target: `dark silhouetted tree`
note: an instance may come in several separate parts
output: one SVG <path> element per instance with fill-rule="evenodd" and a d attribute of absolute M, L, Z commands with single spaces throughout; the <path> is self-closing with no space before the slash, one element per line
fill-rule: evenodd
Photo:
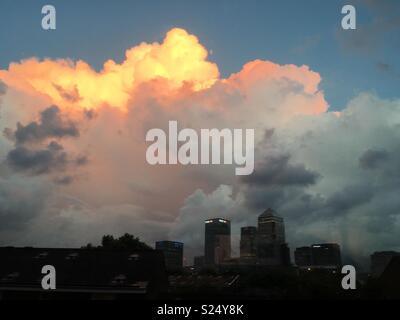
<path fill-rule="evenodd" d="M 122 250 L 128 249 L 129 250 L 152 250 L 152 248 L 145 243 L 141 241 L 138 237 L 134 237 L 133 235 L 127 233 L 122 236 L 118 238 L 114 238 L 114 236 L 110 235 L 106 235 L 102 237 L 101 246 L 96 247 L 99 249 Z M 87 249 L 94 248 L 91 244 L 89 244 L 83 248 Z"/>

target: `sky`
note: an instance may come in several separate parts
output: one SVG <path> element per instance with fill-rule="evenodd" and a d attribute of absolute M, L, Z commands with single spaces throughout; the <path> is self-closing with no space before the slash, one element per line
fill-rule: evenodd
<path fill-rule="evenodd" d="M 400 3 L 396 1 L 357 0 L 351 2 L 357 9 L 357 30 L 343 30 L 341 9 L 348 1 L 143 1 L 51 1 L 57 12 L 57 30 L 45 31 L 41 28 L 41 9 L 48 1 L 4 1 L 0 2 L 0 132 L 0 241 L 0 245 L 75 246 L 98 242 L 103 234 L 133 233 L 152 245 L 157 240 L 167 239 L 185 242 L 186 261 L 202 253 L 204 220 L 218 216 L 232 220 L 234 256 L 238 254 L 239 227 L 255 224 L 257 215 L 271 206 L 285 219 L 288 242 L 291 248 L 319 242 L 339 242 L 346 258 L 364 265 L 373 250 L 399 250 L 398 235 L 400 228 L 398 190 L 399 186 L 400 86 Z M 255 130 L 255 171 L 251 176 L 237 177 L 231 165 L 151 166 L 146 161 L 146 131 L 152 128 L 167 128 L 170 120 L 176 120 L 182 128 L 251 128 Z"/>
<path fill-rule="evenodd" d="M 83 59 L 98 70 L 109 57 L 121 62 L 125 49 L 143 41 L 160 41 L 168 30 L 174 27 L 181 27 L 198 36 L 207 48 L 212 51 L 211 60 L 216 62 L 224 76 L 239 71 L 243 64 L 253 59 L 267 59 L 282 64 L 292 63 L 298 65 L 306 64 L 321 74 L 323 78 L 321 85 L 326 92 L 327 100 L 333 109 L 342 109 L 347 101 L 356 94 L 363 91 L 374 91 L 383 97 L 395 98 L 399 82 L 386 81 L 393 77 L 400 78 L 400 65 L 397 53 L 400 45 L 397 26 L 375 27 L 375 23 L 389 21 L 398 17 L 398 5 L 395 0 L 384 1 L 389 5 L 375 5 L 381 1 L 365 0 L 352 1 L 356 4 L 359 31 L 353 32 L 361 41 L 355 41 L 340 28 L 341 9 L 348 1 L 335 0 L 325 1 L 313 0 L 295 1 L 291 0 L 275 1 L 240 0 L 198 1 L 173 0 L 169 1 L 130 1 L 126 0 L 110 1 L 106 0 L 64 1 L 55 0 L 51 2 L 57 9 L 57 32 L 44 32 L 40 27 L 41 8 L 49 1 L 2 0 L 0 15 L 3 26 L 0 31 L 1 46 L 0 67 L 5 69 L 9 63 L 34 56 L 39 57 Z"/>

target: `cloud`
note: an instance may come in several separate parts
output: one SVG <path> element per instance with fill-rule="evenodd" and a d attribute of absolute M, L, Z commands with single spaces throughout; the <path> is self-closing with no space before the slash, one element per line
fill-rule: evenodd
<path fill-rule="evenodd" d="M 332 213 L 336 215 L 342 214 L 346 211 L 351 209 L 359 205 L 367 203 L 373 196 L 373 191 L 371 187 L 363 185 L 358 185 L 356 186 L 350 185 L 345 187 L 341 190 L 334 193 L 327 199 L 326 204 L 327 208 L 331 209 Z"/>
<path fill-rule="evenodd" d="M 0 178 L 0 232 L 3 238 L 6 234 L 12 236 L 14 232 L 18 231 L 22 232 L 29 228 L 29 223 L 39 215 L 46 206 L 47 200 L 52 191 L 47 187 L 47 183 L 37 178 L 33 178 L 28 180 L 21 177 L 10 177 L 8 178 Z M 6 245 L 8 244 L 0 239 L 0 245 Z"/>
<path fill-rule="evenodd" d="M 182 29 L 174 28 L 167 33 L 162 43 L 144 43 L 126 50 L 125 59 L 120 65 L 111 59 L 104 63 L 103 69 L 99 72 L 95 71 L 89 64 L 83 61 L 74 62 L 68 59 L 52 60 L 46 59 L 42 61 L 35 58 L 28 59 L 18 63 L 12 63 L 7 71 L 0 70 L 0 79 L 22 90 L 29 90 L 33 89 L 40 94 L 50 96 L 53 102 L 63 108 L 84 108 L 88 109 L 97 108 L 103 105 L 108 105 L 116 108 L 125 109 L 130 99 L 135 98 L 130 93 L 142 83 L 161 78 L 165 80 L 169 88 L 174 89 L 186 86 L 196 90 L 209 87 L 219 78 L 219 72 L 216 64 L 207 61 L 208 52 L 199 42 L 198 38 Z"/>
<path fill-rule="evenodd" d="M 132 233 L 151 243 L 156 240 L 166 239 L 184 241 L 187 257 L 202 253 L 204 219 L 219 216 L 232 220 L 235 251 L 241 226 L 256 223 L 256 217 L 267 207 L 272 207 L 285 218 L 288 240 L 291 248 L 316 242 L 339 242 L 345 252 L 361 258 L 378 249 L 396 249 L 400 224 L 398 211 L 400 179 L 398 174 L 400 126 L 400 101 L 384 100 L 370 93 L 359 94 L 347 104 L 339 114 L 331 112 L 320 87 L 321 75 L 307 66 L 282 65 L 269 61 L 256 60 L 246 63 L 242 69 L 224 79 L 219 77 L 218 67 L 207 59 L 207 51 L 196 37 L 180 29 L 172 29 L 161 43 L 141 44 L 127 51 L 125 60 L 120 64 L 108 60 L 99 73 L 84 61 L 28 59 L 0 71 L 0 77 L 7 85 L 6 97 L 8 102 L 0 122 L 0 128 L 9 128 L 20 122 L 16 130 L 6 129 L 6 136 L 15 140 L 0 138 L 0 157 L 6 157 L 10 166 L 0 168 L 0 179 L 24 179 L 33 186 L 41 178 L 43 195 L 36 210 L 29 212 L 29 208 L 22 208 L 15 215 L 17 223 L 12 221 L 13 210 L 3 218 L 11 222 L 0 232 L 0 238 L 4 244 L 59 246 L 79 246 L 89 242 L 99 241 L 102 234 Z M 177 120 L 180 128 L 254 128 L 256 133 L 256 170 L 253 175 L 242 179 L 235 177 L 234 165 L 190 166 L 150 166 L 145 159 L 146 148 L 145 135 L 150 128 L 167 128 L 169 120 Z M 18 202 L 18 195 L 9 194 L 0 201 L 5 209 L 10 201 Z M 47 105 L 58 105 L 40 112 Z"/>
<path fill-rule="evenodd" d="M 254 174 L 242 178 L 243 181 L 248 184 L 259 185 L 264 185 L 296 186 L 307 186 L 315 183 L 319 176 L 318 173 L 308 170 L 301 164 L 293 165 L 289 164 L 290 155 L 286 154 L 282 155 L 274 156 L 267 156 L 261 165 L 256 168 Z"/>
<path fill-rule="evenodd" d="M 359 263 L 367 264 L 369 255 L 376 250 L 398 250 L 397 234 L 400 230 L 399 200 L 397 196 L 400 180 L 398 175 L 400 120 L 398 113 L 400 109 L 400 100 L 382 100 L 371 94 L 364 93 L 352 100 L 342 111 L 340 117 L 327 113 L 300 116 L 272 129 L 267 125 L 256 149 L 256 159 L 260 160 L 254 175 L 240 179 L 231 186 L 218 187 L 208 193 L 197 191 L 187 198 L 176 221 L 177 237 L 181 237 L 190 243 L 196 243 L 202 239 L 202 231 L 197 229 L 201 224 L 200 220 L 208 218 L 208 211 L 214 217 L 219 214 L 233 221 L 234 234 L 239 235 L 238 227 L 248 225 L 256 225 L 258 215 L 267 207 L 273 207 L 285 219 L 288 241 L 292 250 L 298 246 L 319 242 L 337 242 L 341 244 L 344 255 L 353 257 Z M 197 255 L 202 253 L 202 247 L 194 249 Z"/>
<path fill-rule="evenodd" d="M 374 150 L 368 149 L 370 150 L 365 151 L 361 157 L 359 158 L 361 168 L 366 169 L 373 169 L 377 168 L 380 164 L 386 161 L 389 157 L 389 155 L 387 151 L 383 150 Z"/>
<path fill-rule="evenodd" d="M 155 241 L 161 238 L 167 238 L 167 233 L 170 226 L 167 221 L 160 221 L 159 217 L 163 213 L 149 215 L 146 209 L 130 204 L 122 204 L 94 207 L 67 195 L 57 195 L 47 191 L 44 203 L 37 200 L 39 204 L 37 208 L 25 208 L 21 204 L 20 217 L 13 225 L 7 224 L 3 231 L 0 240 L 0 245 L 24 246 L 28 244 L 39 247 L 80 247 L 88 243 L 99 244 L 103 235 L 108 234 L 121 235 L 127 232 L 140 236 L 142 240 L 150 245 L 154 246 Z M 5 216 L 5 220 L 9 223 L 10 219 Z M 12 211 L 12 218 L 17 218 Z"/>
<path fill-rule="evenodd" d="M 3 82 L 1 80 L 0 78 L 0 108 L 2 104 L 2 96 L 6 94 L 7 89 L 7 85 Z"/>
<path fill-rule="evenodd" d="M 2 81 L 0 79 L 0 96 L 5 94 L 7 89 L 7 88 L 6 84 Z"/>
<path fill-rule="evenodd" d="M 64 120 L 61 115 L 60 109 L 56 106 L 51 106 L 40 113 L 40 119 L 38 122 L 34 121 L 25 126 L 19 123 L 17 124 L 17 128 L 13 134 L 17 144 L 22 144 L 32 142 L 40 142 L 46 139 L 50 138 L 79 137 L 79 131 L 76 124 L 70 120 Z"/>
<path fill-rule="evenodd" d="M 63 151 L 63 147 L 56 142 L 52 141 L 45 149 L 35 150 L 31 150 L 23 146 L 19 146 L 9 152 L 7 156 L 7 163 L 14 169 L 18 171 L 25 171 L 34 174 L 44 174 L 56 170 L 60 170 L 65 168 L 68 161 L 66 152 Z"/>
<path fill-rule="evenodd" d="M 88 157 L 84 155 L 73 156 L 59 141 L 68 137 L 79 138 L 79 132 L 77 123 L 69 119 L 66 115 L 61 113 L 60 109 L 56 106 L 51 106 L 40 112 L 38 121 L 33 121 L 24 126 L 18 121 L 16 131 L 6 127 L 3 132 L 5 137 L 9 140 L 14 143 L 14 148 L 7 152 L 6 157 L 5 164 L 15 172 L 31 175 L 48 175 L 52 176 L 55 183 L 61 185 L 67 185 L 71 183 L 73 179 L 73 175 L 65 173 L 70 169 L 74 170 L 88 163 Z"/>

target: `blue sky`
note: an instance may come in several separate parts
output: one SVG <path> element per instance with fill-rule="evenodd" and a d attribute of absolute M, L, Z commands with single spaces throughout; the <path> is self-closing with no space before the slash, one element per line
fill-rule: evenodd
<path fill-rule="evenodd" d="M 321 74 L 326 98 L 333 110 L 342 109 L 347 102 L 361 91 L 372 91 L 382 97 L 391 99 L 399 97 L 400 77 L 400 63 L 398 58 L 400 51 L 400 1 L 382 0 L 349 1 L 333 0 L 326 1 L 316 0 L 288 0 L 272 1 L 216 0 L 194 1 L 174 0 L 164 1 L 160 0 L 134 1 L 123 0 L 111 1 L 99 0 L 39 1 L 1 0 L 0 5 L 0 69 L 7 68 L 9 63 L 33 56 L 40 57 L 83 59 L 99 70 L 104 61 L 110 58 L 120 62 L 123 58 L 125 50 L 141 42 L 161 41 L 166 32 L 173 27 L 181 27 L 198 36 L 200 40 L 213 53 L 209 58 L 217 63 L 223 76 L 239 71 L 244 63 L 254 59 L 264 59 L 282 64 L 293 63 L 299 65 L 306 64 Z M 340 30 L 341 6 L 349 3 L 354 4 L 357 10 L 357 30 Z M 57 31 L 43 31 L 41 27 L 41 7 L 46 4 L 55 5 L 57 12 Z"/>

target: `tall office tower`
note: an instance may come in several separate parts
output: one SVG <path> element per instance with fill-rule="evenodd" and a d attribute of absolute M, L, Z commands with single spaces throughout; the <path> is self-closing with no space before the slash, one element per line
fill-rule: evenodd
<path fill-rule="evenodd" d="M 220 218 L 205 220 L 205 260 L 204 262 L 206 266 L 210 266 L 217 265 L 221 264 L 224 260 L 229 259 L 231 254 L 231 232 L 230 221 Z"/>
<path fill-rule="evenodd" d="M 257 257 L 260 263 L 273 266 L 286 265 L 290 265 L 290 256 L 289 249 L 285 241 L 285 231 L 283 218 L 276 215 L 275 211 L 269 208 L 258 217 L 257 240 Z"/>
<path fill-rule="evenodd" d="M 313 265 L 312 252 L 311 247 L 299 247 L 298 249 L 297 247 L 294 253 L 295 260 L 295 264 L 299 267 L 309 267 Z"/>
<path fill-rule="evenodd" d="M 334 267 L 339 268 L 341 265 L 341 253 L 340 246 L 335 243 L 327 243 L 323 244 L 314 244 L 311 246 L 312 254 L 313 265 L 317 267 Z"/>
<path fill-rule="evenodd" d="M 269 208 L 262 213 L 258 218 L 258 234 L 265 240 L 269 242 L 285 243 L 285 231 L 283 218 L 279 217 L 273 209 Z"/>
<path fill-rule="evenodd" d="M 256 257 L 256 246 L 257 228 L 253 226 L 248 226 L 246 227 L 242 227 L 241 229 L 240 250 L 240 257 L 243 258 L 252 258 Z"/>
<path fill-rule="evenodd" d="M 159 250 L 163 252 L 165 261 L 165 264 L 168 271 L 178 271 L 182 269 L 183 267 L 183 250 L 184 244 L 180 242 L 170 241 L 157 241 L 155 246 L 156 250 Z"/>
<path fill-rule="evenodd" d="M 374 252 L 371 256 L 371 275 L 374 277 L 379 277 L 384 271 L 391 261 L 393 257 L 400 256 L 400 252 L 390 251 L 384 251 L 380 252 Z"/>

